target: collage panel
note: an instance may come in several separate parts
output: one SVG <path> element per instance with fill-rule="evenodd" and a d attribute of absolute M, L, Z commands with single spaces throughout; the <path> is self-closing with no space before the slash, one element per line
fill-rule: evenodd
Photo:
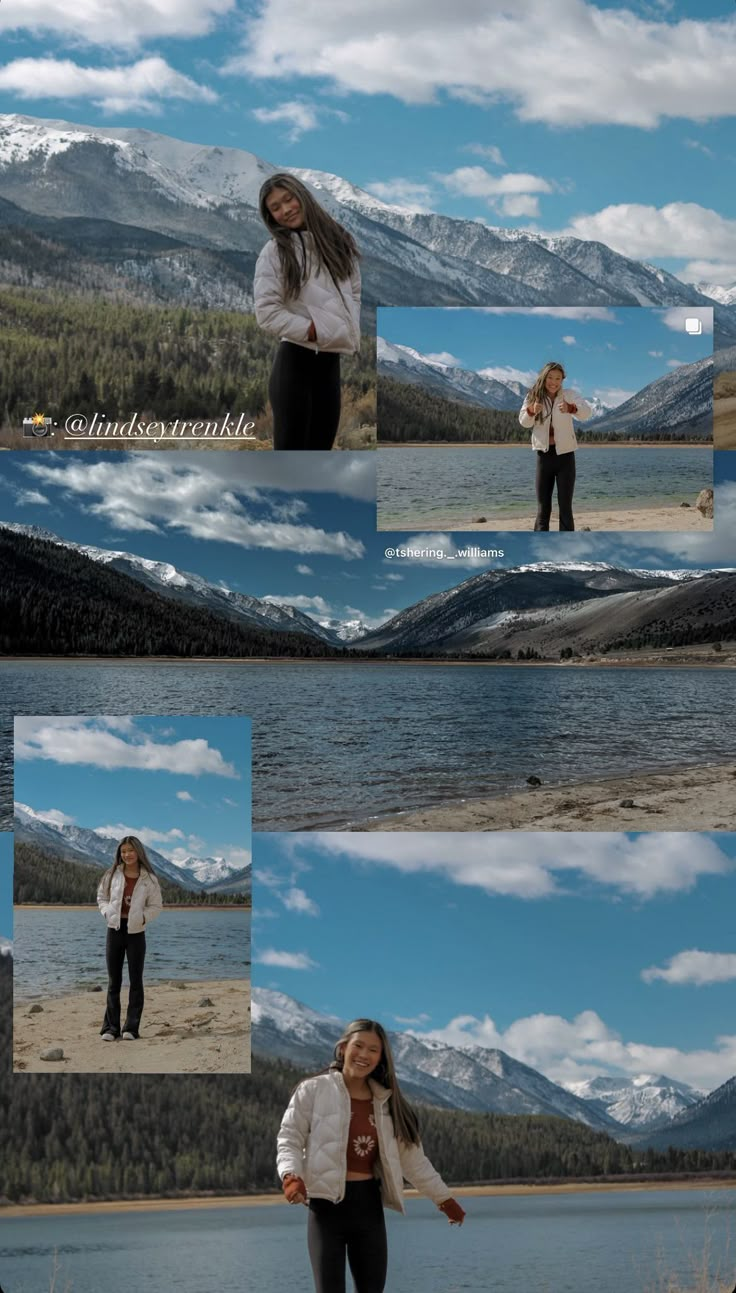
<path fill-rule="evenodd" d="M 16 717 L 14 735 L 13 1073 L 250 1073 L 250 723 L 247 718 L 53 715 Z"/>
<path fill-rule="evenodd" d="M 462 309 L 379 309 L 377 359 L 379 388 L 378 527 L 383 530 L 412 529 L 462 531 L 706 531 L 713 526 L 713 307 L 681 306 L 672 309 L 542 306 Z"/>

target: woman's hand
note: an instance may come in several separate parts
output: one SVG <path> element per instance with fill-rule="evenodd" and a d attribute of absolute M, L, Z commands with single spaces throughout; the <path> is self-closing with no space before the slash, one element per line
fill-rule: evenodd
<path fill-rule="evenodd" d="M 317 342 L 317 334 L 315 324 L 313 320 L 310 320 L 309 331 L 308 329 L 307 340 L 311 342 Z"/>
<path fill-rule="evenodd" d="M 449 1198 L 437 1206 L 445 1214 L 448 1220 L 451 1225 L 462 1225 L 466 1215 L 465 1211 L 461 1207 L 454 1198 Z"/>
<path fill-rule="evenodd" d="M 302 1204 L 306 1203 L 306 1187 L 303 1179 L 293 1174 L 289 1174 L 283 1178 L 282 1186 L 285 1197 L 290 1204 Z"/>
<path fill-rule="evenodd" d="M 527 413 L 532 416 L 535 416 L 542 411 L 542 403 L 539 401 L 535 401 L 527 404 L 526 409 Z"/>
<path fill-rule="evenodd" d="M 577 413 L 578 409 L 577 404 L 561 400 L 559 407 L 561 412 L 571 414 L 571 415 Z"/>

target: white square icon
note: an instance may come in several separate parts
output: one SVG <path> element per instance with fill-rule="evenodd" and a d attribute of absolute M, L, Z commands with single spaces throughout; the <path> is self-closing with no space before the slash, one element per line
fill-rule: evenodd
<path fill-rule="evenodd" d="M 685 317 L 685 330 L 688 335 L 702 335 L 702 323 L 699 317 Z"/>

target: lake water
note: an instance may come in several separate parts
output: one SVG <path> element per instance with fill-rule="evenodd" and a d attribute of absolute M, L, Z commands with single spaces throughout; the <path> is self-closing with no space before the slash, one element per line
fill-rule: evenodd
<path fill-rule="evenodd" d="M 442 523 L 460 529 L 481 516 L 533 515 L 536 509 L 534 484 L 536 456 L 527 446 L 496 447 L 383 449 L 377 452 L 378 527 L 384 530 L 421 527 Z M 643 448 L 582 446 L 576 456 L 575 505 L 582 510 L 641 508 L 681 504 L 683 500 L 693 505 L 700 490 L 713 484 L 712 446 Z"/>
<path fill-rule="evenodd" d="M 426 1200 L 409 1200 L 406 1218 L 388 1213 L 389 1273 L 386 1293 L 585 1293 L 664 1293 L 664 1273 L 678 1275 L 683 1290 L 693 1289 L 692 1267 L 708 1243 L 712 1272 L 736 1278 L 736 1190 L 686 1190 L 467 1199 L 468 1218 L 462 1229 L 451 1228 Z M 313 1288 L 307 1260 L 304 1209 L 281 1206 L 156 1211 L 155 1204 L 147 1211 L 2 1219 L 0 1230 L 0 1278 L 5 1293 L 34 1293 L 48 1287 L 55 1251 L 59 1266 L 58 1293 L 129 1293 L 132 1288 L 150 1293 L 280 1293 L 309 1293 Z"/>
<path fill-rule="evenodd" d="M 55 909 L 19 908 L 14 913 L 14 995 L 17 1001 L 40 995 L 62 995 L 98 985 L 106 989 L 105 949 L 106 925 L 98 910 Z M 250 913 L 245 910 L 178 910 L 165 908 L 147 933 L 146 946 L 145 980 L 150 983 L 168 979 L 191 980 L 247 978 L 250 964 Z"/>
<path fill-rule="evenodd" d="M 7 829 L 12 786 L 12 714 L 246 714 L 253 719 L 253 825 L 256 830 L 332 829 L 385 814 L 516 789 L 533 773 L 547 784 L 731 760 L 736 754 L 735 690 L 731 671 L 666 669 L 303 663 L 10 663 L 0 664 L 0 794 Z"/>

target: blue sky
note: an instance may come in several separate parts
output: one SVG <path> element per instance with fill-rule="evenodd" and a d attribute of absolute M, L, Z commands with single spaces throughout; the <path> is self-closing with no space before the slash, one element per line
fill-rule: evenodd
<path fill-rule="evenodd" d="M 247 594 L 292 604 L 316 618 L 362 619 L 369 625 L 381 624 L 392 614 L 485 568 L 504 569 L 539 560 L 593 560 L 648 568 L 734 567 L 733 533 L 736 522 L 736 455 L 726 451 L 714 454 L 718 517 L 713 532 L 657 534 L 476 534 L 377 534 L 375 528 L 375 458 L 373 454 L 258 454 L 134 451 L 127 453 L 6 451 L 0 488 L 0 521 L 41 526 L 72 542 L 126 551 L 171 564 Z M 440 555 L 412 558 L 386 558 L 391 543 Z M 504 556 L 486 557 L 482 551 L 501 550 Z"/>
<path fill-rule="evenodd" d="M 319 1011 L 345 1018 L 365 1015 L 455 1044 L 497 1046 L 561 1082 L 592 1076 L 597 1072 L 660 1072 L 709 1090 L 733 1075 L 736 1065 L 733 1000 L 736 965 L 732 913 L 736 889 L 736 836 L 730 834 L 566 835 L 561 833 L 409 834 L 377 832 L 254 836 L 254 985 L 283 991 Z"/>
<path fill-rule="evenodd" d="M 116 838 L 132 833 L 175 862 L 190 857 L 223 856 L 242 867 L 250 860 L 251 784 L 250 720 L 244 717 L 23 717 L 15 718 L 14 765 L 14 800 L 31 807 L 53 826 L 68 824 L 99 830 Z"/>
<path fill-rule="evenodd" d="M 62 0 L 4 0 L 0 8 L 0 110 L 95 124 L 137 125 L 196 142 L 241 147 L 281 166 L 310 167 L 338 173 L 386 200 L 501 225 L 598 238 L 625 254 L 665 265 L 693 281 L 732 282 L 736 277 L 736 192 L 723 179 L 733 165 L 732 119 L 736 106 L 733 72 L 736 20 L 731 0 L 564 0 L 522 0 L 517 4 L 472 0 L 454 8 L 439 0 L 349 0 L 341 6 L 327 0 L 122 0 L 88 0 L 77 9 Z"/>
<path fill-rule="evenodd" d="M 378 313 L 377 333 L 392 343 L 408 346 L 439 362 L 480 372 L 497 380 L 531 382 L 544 363 L 551 359 L 562 363 L 566 373 L 566 386 L 585 396 L 594 396 L 607 404 L 618 405 L 650 383 L 683 364 L 701 359 L 713 353 L 713 309 L 587 308 L 540 310 L 381 308 Z M 685 317 L 698 317 L 703 332 L 698 336 L 685 332 Z"/>

